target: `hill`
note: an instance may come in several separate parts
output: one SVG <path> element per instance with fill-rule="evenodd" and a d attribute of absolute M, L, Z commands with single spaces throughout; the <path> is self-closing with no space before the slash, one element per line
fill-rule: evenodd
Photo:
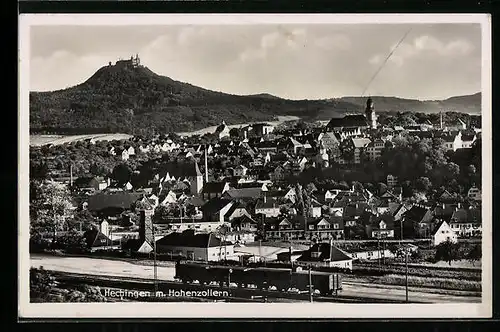
<path fill-rule="evenodd" d="M 357 111 L 358 107 L 349 103 L 320 101 L 291 101 L 265 94 L 250 96 L 238 96 L 209 90 L 174 80 L 165 76 L 160 76 L 143 66 L 133 66 L 131 62 L 122 60 L 115 64 L 102 67 L 85 82 L 67 89 L 50 92 L 30 92 L 30 129 L 32 133 L 46 133 L 85 134 L 119 132 L 134 134 L 142 134 L 155 130 L 159 132 L 169 132 L 190 131 L 219 124 L 224 120 L 229 124 L 234 124 L 258 121 L 270 121 L 281 115 L 294 115 L 313 120 L 324 110 L 334 107 L 335 112 Z"/>
<path fill-rule="evenodd" d="M 305 120 L 325 120 L 345 114 L 363 112 L 366 101 L 366 97 L 349 97 L 327 100 L 287 100 L 266 93 L 247 96 L 233 95 L 209 90 L 159 75 L 144 66 L 134 66 L 131 60 L 121 60 L 98 69 L 89 79 L 82 83 L 67 89 L 49 92 L 30 92 L 30 133 L 53 134 L 94 134 L 108 133 L 145 134 L 153 132 L 186 132 L 220 124 L 224 120 L 229 124 L 237 124 L 260 121 L 272 121 L 278 116 L 290 115 L 299 117 Z M 376 111 L 399 111 L 410 110 L 422 112 L 433 112 L 445 106 L 457 111 L 480 112 L 480 98 L 472 96 L 461 96 L 442 101 L 430 101 L 426 102 L 388 97 L 374 97 Z"/>
<path fill-rule="evenodd" d="M 376 110 L 381 111 L 395 112 L 400 111 L 409 111 L 427 113 L 436 113 L 441 111 L 450 112 L 459 112 L 479 115 L 481 112 L 481 94 L 479 91 L 478 93 L 471 95 L 453 97 L 443 100 L 433 100 L 423 101 L 412 99 L 405 99 L 394 97 L 390 97 L 376 96 L 372 97 Z M 338 99 L 340 100 L 354 104 L 360 107 L 366 104 L 366 98 L 362 97 L 343 97 Z"/>

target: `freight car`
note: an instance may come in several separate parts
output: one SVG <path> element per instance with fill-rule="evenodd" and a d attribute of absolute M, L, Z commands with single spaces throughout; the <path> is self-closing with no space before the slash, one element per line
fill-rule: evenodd
<path fill-rule="evenodd" d="M 314 271 L 305 271 L 300 269 L 272 268 L 261 267 L 253 268 L 241 266 L 233 266 L 211 265 L 202 263 L 188 262 L 177 262 L 176 269 L 175 278 L 185 283 L 199 282 L 201 284 L 207 284 L 216 283 L 221 286 L 226 286 L 235 285 L 241 288 L 253 288 L 269 290 L 276 290 L 284 292 L 293 290 L 298 291 L 309 291 L 309 280 L 311 280 L 312 290 L 323 295 L 330 295 L 337 294 L 342 288 L 342 283 L 341 276 L 337 273 L 333 273 Z"/>

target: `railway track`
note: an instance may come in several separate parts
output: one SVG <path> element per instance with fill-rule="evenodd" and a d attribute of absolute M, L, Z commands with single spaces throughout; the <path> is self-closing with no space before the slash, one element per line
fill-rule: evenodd
<path fill-rule="evenodd" d="M 84 284 L 103 287 L 110 289 L 131 291 L 132 290 L 149 292 L 154 295 L 156 290 L 163 294 L 154 299 L 136 299 L 140 301 L 148 301 L 155 300 L 168 302 L 182 302 L 190 299 L 177 296 L 181 291 L 198 293 L 204 298 L 215 301 L 234 302 L 279 302 L 284 300 L 304 302 L 309 300 L 309 293 L 302 293 L 282 292 L 274 290 L 269 290 L 233 287 L 223 287 L 216 285 L 205 285 L 194 283 L 185 284 L 180 282 L 163 280 L 158 280 L 155 287 L 154 281 L 150 279 L 116 276 L 103 276 L 74 273 L 51 271 L 59 282 L 68 285 L 80 285 Z M 380 298 L 349 296 L 342 295 L 341 292 L 337 295 L 333 296 L 321 296 L 314 294 L 313 301 L 318 302 L 355 303 L 401 303 L 401 301 Z"/>

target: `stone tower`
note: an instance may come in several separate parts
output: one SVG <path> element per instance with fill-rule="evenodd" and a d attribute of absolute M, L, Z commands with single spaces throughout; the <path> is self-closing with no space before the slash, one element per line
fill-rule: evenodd
<path fill-rule="evenodd" d="M 147 242 L 151 245 L 154 245 L 154 241 L 155 241 L 153 233 L 153 224 L 152 217 L 154 213 L 154 209 L 148 209 L 142 209 L 139 211 L 140 215 L 139 236 L 140 242 L 142 243 Z"/>
<path fill-rule="evenodd" d="M 366 105 L 365 114 L 367 121 L 371 129 L 376 129 L 377 127 L 377 119 L 372 98 L 368 98 Z"/>

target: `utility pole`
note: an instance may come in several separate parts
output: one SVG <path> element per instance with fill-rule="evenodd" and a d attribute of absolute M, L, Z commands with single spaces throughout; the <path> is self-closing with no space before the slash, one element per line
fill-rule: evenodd
<path fill-rule="evenodd" d="M 406 302 L 408 302 L 408 250 L 409 249 L 405 248 L 405 257 L 406 273 Z"/>
<path fill-rule="evenodd" d="M 157 252 L 156 248 L 155 231 L 153 223 L 151 223 L 152 231 L 153 243 L 154 261 L 154 295 L 156 298 L 158 290 L 157 277 L 157 258 L 156 256 Z"/>
<path fill-rule="evenodd" d="M 311 303 L 313 302 L 313 298 L 312 281 L 312 269 L 310 265 L 309 267 L 308 273 L 309 285 L 309 302 Z"/>

